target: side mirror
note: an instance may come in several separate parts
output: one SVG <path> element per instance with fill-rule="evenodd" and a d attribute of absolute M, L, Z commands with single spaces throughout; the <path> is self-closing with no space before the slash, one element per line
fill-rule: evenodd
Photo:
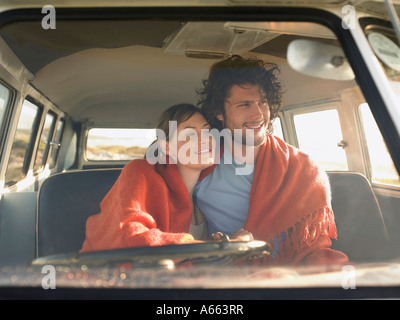
<path fill-rule="evenodd" d="M 353 80 L 355 77 L 353 72 L 341 48 L 337 46 L 312 40 L 294 40 L 289 45 L 287 51 L 287 57 L 289 65 L 295 70 L 299 72 L 307 75 L 325 79 L 346 81 L 347 80 Z"/>

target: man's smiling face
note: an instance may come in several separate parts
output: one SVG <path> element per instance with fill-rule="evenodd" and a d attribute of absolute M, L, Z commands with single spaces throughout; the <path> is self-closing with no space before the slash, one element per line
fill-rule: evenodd
<path fill-rule="evenodd" d="M 233 129 L 241 129 L 242 144 L 250 145 L 250 141 L 246 141 L 246 130 L 251 130 L 254 134 L 254 139 L 253 146 L 258 146 L 264 143 L 270 118 L 270 114 L 269 105 L 264 93 L 258 85 L 244 84 L 246 85 L 234 85 L 230 90 L 228 96 L 225 100 L 225 115 L 220 114 L 216 116 L 221 122 L 222 120 L 223 127 L 229 129 L 234 137 L 235 138 Z"/>

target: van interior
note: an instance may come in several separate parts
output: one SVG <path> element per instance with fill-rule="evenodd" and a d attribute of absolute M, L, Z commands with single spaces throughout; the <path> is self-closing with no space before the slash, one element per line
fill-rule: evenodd
<path fill-rule="evenodd" d="M 288 143 L 309 153 L 328 173 L 332 190 L 332 202 L 339 236 L 332 246 L 348 254 L 352 261 L 367 262 L 398 258 L 400 190 L 399 178 L 347 56 L 350 52 L 336 32 L 317 22 L 280 18 L 275 20 L 255 21 L 193 18 L 137 15 L 116 18 L 104 11 L 95 14 L 57 17 L 55 29 L 43 27 L 42 16 L 28 16 L 24 19 L 12 19 L 0 26 L 0 87 L 1 137 L 0 264 L 5 265 L 28 264 L 39 257 L 78 251 L 84 239 L 85 221 L 90 215 L 98 213 L 100 202 L 116 180 L 122 167 L 132 159 L 141 158 L 152 139 L 158 116 L 169 106 L 180 103 L 198 104 L 198 92 L 214 63 L 233 54 L 261 59 L 279 65 L 279 78 L 285 89 L 283 106 L 274 122 L 274 133 Z M 370 26 L 369 32 L 386 28 L 384 23 Z"/>

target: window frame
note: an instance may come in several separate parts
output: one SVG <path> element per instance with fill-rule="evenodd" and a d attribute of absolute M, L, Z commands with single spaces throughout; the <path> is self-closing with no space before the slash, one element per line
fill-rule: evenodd
<path fill-rule="evenodd" d="M 49 164 L 49 169 L 53 169 L 57 166 L 60 150 L 62 139 L 66 124 L 66 119 L 62 116 L 59 115 L 56 119 L 54 123 L 54 128 L 51 141 L 49 141 L 48 155 L 47 156 L 46 164 Z M 58 129 L 59 125 L 62 125 L 60 130 L 59 133 L 60 133 L 58 139 Z M 55 153 L 54 155 L 54 159 L 51 163 L 53 149 Z"/>
<path fill-rule="evenodd" d="M 304 295 L 308 297 L 312 296 L 311 297 L 315 296 L 319 298 L 321 293 L 319 290 L 316 295 L 314 290 L 312 290 L 310 291 L 308 287 L 306 290 L 302 289 L 300 292 L 306 294 Z M 338 297 L 342 297 L 347 295 L 340 294 L 344 292 L 343 290 L 339 291 L 335 289 L 329 291 L 332 295 L 330 296 Z M 359 289 L 358 290 L 354 290 L 352 291 L 357 292 L 358 295 L 362 297 L 364 293 L 364 298 L 365 296 L 365 290 Z M 379 96 L 379 94 L 378 90 L 376 88 L 375 83 L 373 86 L 373 90 L 371 90 L 371 95 L 375 94 L 378 92 L 378 96 Z M 300 14 L 297 14 L 298 17 L 304 18 L 304 12 L 300 11 Z M 368 87 L 368 86 L 364 80 L 362 79 L 364 79 L 361 75 L 360 77 L 360 81 L 364 81 L 364 87 Z M 269 293 L 270 295 L 270 291 L 266 290 L 264 292 L 264 296 L 268 296 Z M 397 297 L 398 295 L 399 294 L 395 294 L 390 291 L 392 293 L 390 293 L 385 296 L 393 296 L 390 294 L 392 294 Z M 361 63 L 361 67 L 364 67 L 365 63 L 361 60 L 360 65 Z M 382 116 L 380 122 L 381 120 L 381 124 L 382 124 L 385 117 L 383 116 Z M 235 8 L 227 8 L 226 11 L 229 11 L 229 9 L 237 9 Z M 372 294 L 370 292 L 368 296 L 375 296 Z M 359 52 L 358 51 L 358 48 L 356 46 L 355 51 Z M 295 292 L 297 293 L 293 296 L 298 296 L 298 292 Z M 377 103 L 375 108 L 378 108 L 378 103 Z M 40 290 L 44 291 L 41 289 L 39 287 L 39 292 L 40 294 Z M 150 10 L 157 11 L 152 8 Z M 356 60 L 357 56 L 353 59 Z M 139 298 L 141 293 L 138 294 Z M 261 10 L 257 8 L 259 12 Z M 23 292 L 24 288 L 23 290 L 18 290 Z M 129 293 L 132 293 L 132 291 L 129 291 Z M 379 288 L 378 293 L 381 288 Z M 248 293 L 253 293 L 249 290 L 250 292 Z M 342 292 L 340 293 L 338 295 L 338 292 Z M 93 11 L 90 13 L 93 14 Z M 380 100 L 380 97 L 377 99 Z M 96 12 L 97 13 L 95 9 L 94 12 Z M 58 10 L 57 13 L 58 14 L 59 14 Z M 340 21 L 336 23 L 340 23 Z M 137 10 L 136 8 L 133 9 Z M 375 291 L 372 292 L 376 293 Z M 185 294 L 184 292 L 183 297 Z M 37 10 L 38 12 L 40 11 L 38 10 Z M 14 15 L 16 14 L 14 13 L 13 13 Z M 396 158 L 399 159 L 399 157 Z M 236 10 L 239 11 L 241 10 Z M 335 21 L 331 22 L 332 23 Z M 352 43 L 351 41 L 350 44 Z M 58 289 L 61 290 L 63 289 Z M 361 291 L 361 295 L 360 293 Z"/>
<path fill-rule="evenodd" d="M 50 148 L 50 143 L 52 142 L 55 131 L 56 126 L 58 117 L 56 113 L 51 110 L 46 110 L 48 111 L 43 111 L 41 117 L 43 117 L 43 122 L 38 131 L 38 141 L 36 149 L 34 152 L 35 153 L 35 157 L 32 156 L 32 169 L 35 175 L 41 172 L 45 169 L 48 160 Z M 48 139 L 45 142 L 45 147 L 43 153 L 42 159 L 40 165 L 36 168 L 35 168 L 41 140 L 43 132 L 45 125 L 47 115 L 52 115 L 53 119 L 49 129 Z"/>
<path fill-rule="evenodd" d="M 334 100 L 332 101 L 317 101 L 313 103 L 301 106 L 295 105 L 297 106 L 288 107 L 281 111 L 283 114 L 283 118 L 288 122 L 284 125 L 287 132 L 287 142 L 296 147 L 300 149 L 298 137 L 295 124 L 294 117 L 297 115 L 307 114 L 317 112 L 331 110 L 335 110 L 338 114 L 338 118 L 343 141 L 346 141 L 346 135 L 343 129 L 341 106 L 341 102 L 338 100 Z M 344 148 L 346 159 L 347 170 L 340 170 L 344 172 L 352 171 L 352 165 L 349 160 L 349 156 L 347 147 Z M 329 169 L 328 171 L 339 171 L 339 170 Z"/>
<path fill-rule="evenodd" d="M 5 112 L 3 117 L 0 122 L 0 154 L 3 155 L 5 151 L 5 145 L 7 141 L 7 137 L 10 125 L 11 125 L 11 119 L 16 100 L 16 90 L 1 79 L 0 80 L 0 85 L 4 87 L 9 90 L 10 95 L 6 105 L 5 106 Z"/>

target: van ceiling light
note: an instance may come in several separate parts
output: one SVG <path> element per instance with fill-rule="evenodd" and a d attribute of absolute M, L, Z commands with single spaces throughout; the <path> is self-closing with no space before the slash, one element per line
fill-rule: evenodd
<path fill-rule="evenodd" d="M 207 59 L 222 59 L 228 56 L 224 53 L 213 52 L 199 51 L 193 51 L 187 50 L 185 53 L 186 57 L 192 58 Z"/>
<path fill-rule="evenodd" d="M 274 38 L 277 34 L 262 30 L 247 30 L 243 28 L 238 28 L 226 27 L 224 22 L 187 22 L 173 37 L 167 39 L 163 48 L 165 53 L 185 55 L 189 57 L 200 58 L 213 58 L 218 59 L 222 57 L 234 54 L 242 54 Z"/>

